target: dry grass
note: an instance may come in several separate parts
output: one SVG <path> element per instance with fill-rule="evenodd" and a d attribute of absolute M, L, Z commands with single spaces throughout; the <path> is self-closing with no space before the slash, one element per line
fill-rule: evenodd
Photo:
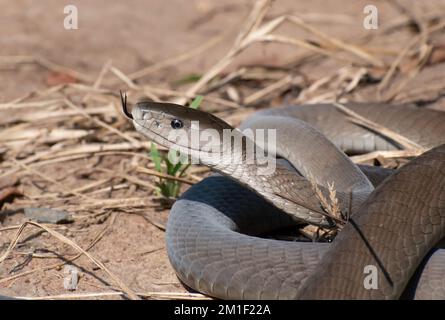
<path fill-rule="evenodd" d="M 314 177 L 310 175 L 308 178 L 324 212 L 324 215 L 329 219 L 335 223 L 335 227 L 330 229 L 310 225 L 300 228 L 299 232 L 304 236 L 314 241 L 327 240 L 332 240 L 339 231 L 346 225 L 349 214 L 348 212 L 342 212 L 334 182 L 327 182 L 327 195 L 322 192 Z M 350 210 L 350 204 L 347 209 Z"/>
<path fill-rule="evenodd" d="M 415 156 L 423 151 L 419 146 L 348 111 L 342 104 L 350 100 L 363 101 L 372 97 L 381 101 L 392 101 L 405 94 L 413 101 L 419 100 L 423 92 L 404 91 L 423 69 L 433 66 L 430 57 L 434 49 L 434 37 L 445 28 L 443 16 L 436 13 L 409 15 L 404 11 L 389 27 L 379 31 L 378 36 L 396 40 L 399 32 L 406 32 L 411 21 L 422 26 L 422 31 L 407 44 L 401 43 L 399 50 L 382 49 L 367 36 L 356 39 L 341 39 L 316 28 L 316 21 L 336 20 L 345 21 L 345 17 L 314 15 L 308 20 L 292 15 L 282 15 L 269 20 L 265 19 L 272 0 L 259 0 L 255 5 L 233 44 L 222 57 L 194 83 L 171 87 L 165 83 L 145 85 L 141 80 L 166 68 L 195 58 L 236 31 L 232 30 L 178 56 L 130 73 L 120 70 L 109 61 L 104 64 L 98 75 L 92 76 L 57 64 L 42 57 L 28 56 L 0 57 L 3 65 L 37 64 L 51 71 L 68 75 L 75 80 L 71 83 L 62 83 L 41 91 L 34 91 L 14 100 L 0 104 L 0 109 L 5 116 L 0 120 L 0 154 L 4 160 L 0 165 L 0 182 L 7 187 L 14 179 L 28 177 L 39 180 L 38 188 L 20 190 L 24 197 L 13 202 L 19 206 L 47 206 L 68 210 L 86 219 L 102 216 L 104 209 L 120 212 L 127 210 L 150 208 L 156 205 L 153 197 L 154 181 L 161 175 L 153 169 L 153 164 L 147 154 L 151 143 L 139 137 L 121 113 L 118 90 L 125 88 L 131 103 L 142 95 L 157 101 L 170 101 L 185 104 L 199 94 L 205 94 L 203 109 L 214 112 L 236 125 L 259 105 L 267 106 L 287 102 L 334 102 L 356 122 L 372 128 L 400 143 L 406 150 L 375 153 L 353 157 L 355 162 L 365 162 L 380 158 L 394 158 Z M 84 298 L 96 298 L 125 295 L 130 298 L 166 298 L 202 299 L 203 295 L 158 292 L 140 293 L 134 292 L 88 251 L 104 235 L 101 231 L 86 250 L 51 227 L 31 222 L 26 222 L 19 226 L 4 226 L 0 231 L 5 233 L 19 229 L 0 260 L 4 261 L 13 251 L 26 226 L 32 225 L 48 233 L 77 250 L 79 254 L 66 259 L 71 262 L 84 254 L 112 279 L 119 290 L 109 292 L 50 296 L 45 299 Z M 272 71 L 267 65 L 245 66 L 233 71 L 226 71 L 247 48 L 263 43 L 292 46 L 299 56 Z M 342 217 L 333 183 L 327 197 L 318 191 L 320 201 L 328 214 L 341 221 Z M 91 183 L 69 182 L 69 170 L 80 171 L 79 167 L 71 167 L 77 160 L 91 159 L 83 169 L 83 175 L 94 175 L 97 181 Z M 334 61 L 339 67 L 317 78 L 300 72 L 307 64 L 309 68 L 326 61 Z M 191 185 L 204 176 L 207 170 L 192 168 L 181 178 L 162 175 L 162 178 L 175 179 Z M 311 39 L 300 39 L 276 32 L 283 23 L 310 34 Z M 0 283 L 6 283 L 38 271 L 56 268 L 64 263 L 60 262 L 43 268 L 30 270 L 0 279 Z M 66 178 L 49 170 L 47 166 L 58 166 L 66 170 Z M 149 215 L 144 215 L 149 222 L 164 230 L 165 225 Z M 100 165 L 100 159 L 119 159 L 112 163 L 112 169 Z M 128 197 L 135 189 L 144 191 L 146 197 Z M 311 237 L 320 231 L 309 228 L 301 231 Z M 436 93 L 444 89 L 444 85 L 433 88 Z M 119 198 L 111 192 L 124 191 Z M 255 88 L 245 85 L 255 80 Z"/>

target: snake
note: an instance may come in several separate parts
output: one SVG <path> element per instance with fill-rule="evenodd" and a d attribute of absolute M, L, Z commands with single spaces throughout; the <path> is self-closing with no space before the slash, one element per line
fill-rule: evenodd
<path fill-rule="evenodd" d="M 166 231 L 166 244 L 169 260 L 179 279 L 187 287 L 217 299 L 445 299 L 445 252 L 441 243 L 445 233 L 445 113 L 408 104 L 362 103 L 345 103 L 344 107 L 367 119 L 404 137 L 423 148 L 424 152 L 396 170 L 354 164 L 347 155 L 403 149 L 398 141 L 372 128 L 359 124 L 333 104 L 288 105 L 258 111 L 236 128 L 210 113 L 180 105 L 142 100 L 133 105 L 131 112 L 127 111 L 126 100 L 122 99 L 124 111 L 140 134 L 163 147 L 187 154 L 216 172 L 190 187 L 173 205 L 169 214 Z M 286 228 L 294 228 L 308 223 L 324 230 L 337 230 L 338 234 L 332 241 L 285 241 L 266 236 L 272 232 Z M 252 140 L 256 151 L 275 160 L 272 170 L 267 170 L 256 154 L 247 161 Z M 271 129 L 277 139 L 271 145 L 256 143 L 261 134 Z M 337 217 L 320 203 L 333 193 L 330 206 L 337 205 Z M 203 133 L 204 139 L 195 143 L 188 138 Z M 231 139 L 220 139 L 226 130 L 232 133 Z M 232 143 L 238 138 L 241 143 Z"/>

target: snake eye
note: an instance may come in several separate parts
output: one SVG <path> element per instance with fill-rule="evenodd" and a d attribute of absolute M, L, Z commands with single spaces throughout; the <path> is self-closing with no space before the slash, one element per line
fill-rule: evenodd
<path fill-rule="evenodd" d="M 181 120 L 177 119 L 173 119 L 171 122 L 171 127 L 174 129 L 179 129 L 183 127 L 183 122 Z"/>

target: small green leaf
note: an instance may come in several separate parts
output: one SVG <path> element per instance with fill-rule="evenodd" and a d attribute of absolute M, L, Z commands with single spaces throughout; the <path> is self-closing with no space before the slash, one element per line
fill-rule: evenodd
<path fill-rule="evenodd" d="M 176 85 L 182 85 L 191 83 L 199 81 L 201 79 L 201 75 L 193 73 L 190 74 L 185 76 L 184 77 L 174 81 L 173 84 Z"/>
<path fill-rule="evenodd" d="M 156 171 L 161 172 L 162 172 L 161 163 L 161 157 L 159 152 L 155 144 L 153 143 L 151 143 L 150 155 L 155 165 L 155 167 Z"/>
<path fill-rule="evenodd" d="M 174 165 L 170 162 L 168 158 L 163 158 L 164 161 L 166 166 L 166 172 L 167 174 L 172 175 L 172 173 Z"/>
<path fill-rule="evenodd" d="M 179 161 L 173 168 L 171 173 L 170 174 L 174 176 L 176 176 L 177 172 L 181 169 L 182 165 L 181 161 L 180 163 Z"/>
<path fill-rule="evenodd" d="M 193 101 L 191 102 L 190 107 L 190 108 L 194 109 L 198 109 L 204 97 L 201 95 L 197 95 Z"/>

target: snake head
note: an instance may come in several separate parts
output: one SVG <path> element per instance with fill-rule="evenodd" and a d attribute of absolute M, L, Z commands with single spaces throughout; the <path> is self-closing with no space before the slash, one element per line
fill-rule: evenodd
<path fill-rule="evenodd" d="M 172 148 L 190 154 L 200 151 L 211 152 L 221 152 L 223 137 L 223 133 L 225 129 L 234 130 L 229 124 L 209 113 L 175 104 L 149 101 L 139 101 L 133 108 L 131 113 L 135 129 L 140 133 L 149 139 L 167 148 Z"/>

